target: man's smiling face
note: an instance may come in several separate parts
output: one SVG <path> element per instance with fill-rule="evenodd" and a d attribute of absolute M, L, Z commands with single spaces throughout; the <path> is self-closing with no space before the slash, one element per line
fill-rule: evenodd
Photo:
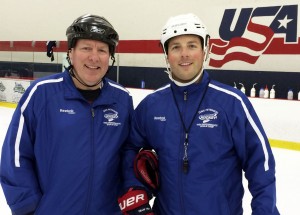
<path fill-rule="evenodd" d="M 71 62 L 75 71 L 74 71 L 78 78 L 88 85 L 93 85 L 99 82 L 105 75 L 108 69 L 109 63 L 110 54 L 109 49 L 109 45 L 103 42 L 94 40 L 83 39 L 79 39 L 77 42 L 75 47 L 71 49 L 69 54 Z M 79 88 L 85 89 L 86 87 L 82 86 L 75 78 L 74 81 L 75 85 Z"/>
<path fill-rule="evenodd" d="M 167 58 L 170 65 L 171 72 L 174 79 L 180 82 L 185 83 L 189 82 L 197 76 L 202 70 L 203 62 L 205 54 L 201 42 L 200 37 L 196 35 L 182 35 L 171 38 L 168 44 L 168 51 Z"/>

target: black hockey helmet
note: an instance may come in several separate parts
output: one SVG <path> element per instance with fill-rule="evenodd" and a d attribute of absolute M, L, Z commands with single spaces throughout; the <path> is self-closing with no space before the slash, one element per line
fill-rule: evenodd
<path fill-rule="evenodd" d="M 119 40 L 119 38 L 118 34 L 110 23 L 103 17 L 95 15 L 88 14 L 81 16 L 78 18 L 67 28 L 66 33 L 67 38 L 68 42 L 68 49 L 70 49 L 74 47 L 78 39 L 88 39 L 101 41 L 108 44 L 111 56 L 114 57 L 115 50 Z"/>

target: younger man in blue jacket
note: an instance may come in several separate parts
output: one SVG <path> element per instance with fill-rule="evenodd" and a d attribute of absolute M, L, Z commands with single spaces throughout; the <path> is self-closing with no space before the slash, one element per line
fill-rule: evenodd
<path fill-rule="evenodd" d="M 161 44 L 165 54 L 168 72 L 171 83 L 155 91 L 144 99 L 135 110 L 130 142 L 125 149 L 124 169 L 125 187 L 129 188 L 127 193 L 120 197 L 119 201 L 124 214 L 190 215 L 243 215 L 242 201 L 244 193 L 242 178 L 244 172 L 249 184 L 249 189 L 253 197 L 251 205 L 253 215 L 279 215 L 276 205 L 275 161 L 266 135 L 258 117 L 249 100 L 241 91 L 210 79 L 208 73 L 203 69 L 209 53 L 209 35 L 206 27 L 198 17 L 192 14 L 185 14 L 170 18 L 164 27 L 161 36 Z M 134 199 L 138 200 L 137 196 L 145 193 L 145 187 L 134 177 L 133 161 L 139 149 L 144 147 L 154 149 L 158 156 L 159 166 L 160 185 L 152 210 L 146 200 L 141 206 L 140 201 L 132 202 L 129 208 L 127 200 Z M 145 173 L 148 169 L 142 166 L 136 166 L 137 171 L 140 167 Z M 152 198 L 150 193 L 148 199 Z"/>

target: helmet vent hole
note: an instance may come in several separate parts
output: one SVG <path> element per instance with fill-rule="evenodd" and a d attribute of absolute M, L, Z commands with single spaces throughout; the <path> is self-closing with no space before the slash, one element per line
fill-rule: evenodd
<path fill-rule="evenodd" d="M 174 30 L 175 35 L 177 32 L 177 30 Z"/>
<path fill-rule="evenodd" d="M 187 30 L 188 29 L 184 29 L 185 33 Z"/>
<path fill-rule="evenodd" d="M 77 26 L 74 26 L 74 31 L 77 32 L 84 32 L 84 31 L 81 27 Z"/>

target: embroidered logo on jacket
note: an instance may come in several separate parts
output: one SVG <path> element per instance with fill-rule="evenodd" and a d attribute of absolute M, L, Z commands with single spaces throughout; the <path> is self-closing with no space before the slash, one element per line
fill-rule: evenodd
<path fill-rule="evenodd" d="M 216 127 L 219 125 L 214 123 L 217 119 L 218 111 L 211 109 L 205 109 L 198 112 L 199 113 L 199 117 L 198 117 L 202 122 L 197 124 L 197 126 L 201 127 L 212 128 Z"/>
<path fill-rule="evenodd" d="M 72 114 L 76 114 L 76 112 L 72 109 L 60 109 L 60 112 L 63 113 Z"/>
<path fill-rule="evenodd" d="M 118 119 L 118 112 L 113 109 L 112 109 L 108 108 L 110 109 L 105 109 L 103 110 L 104 114 L 104 118 L 108 121 L 103 123 L 106 124 L 108 126 L 118 126 L 122 124 L 119 122 L 115 122 L 116 119 Z"/>
<path fill-rule="evenodd" d="M 163 121 L 161 122 L 166 121 L 166 117 L 164 116 L 154 116 L 154 120 L 157 121 Z"/>

